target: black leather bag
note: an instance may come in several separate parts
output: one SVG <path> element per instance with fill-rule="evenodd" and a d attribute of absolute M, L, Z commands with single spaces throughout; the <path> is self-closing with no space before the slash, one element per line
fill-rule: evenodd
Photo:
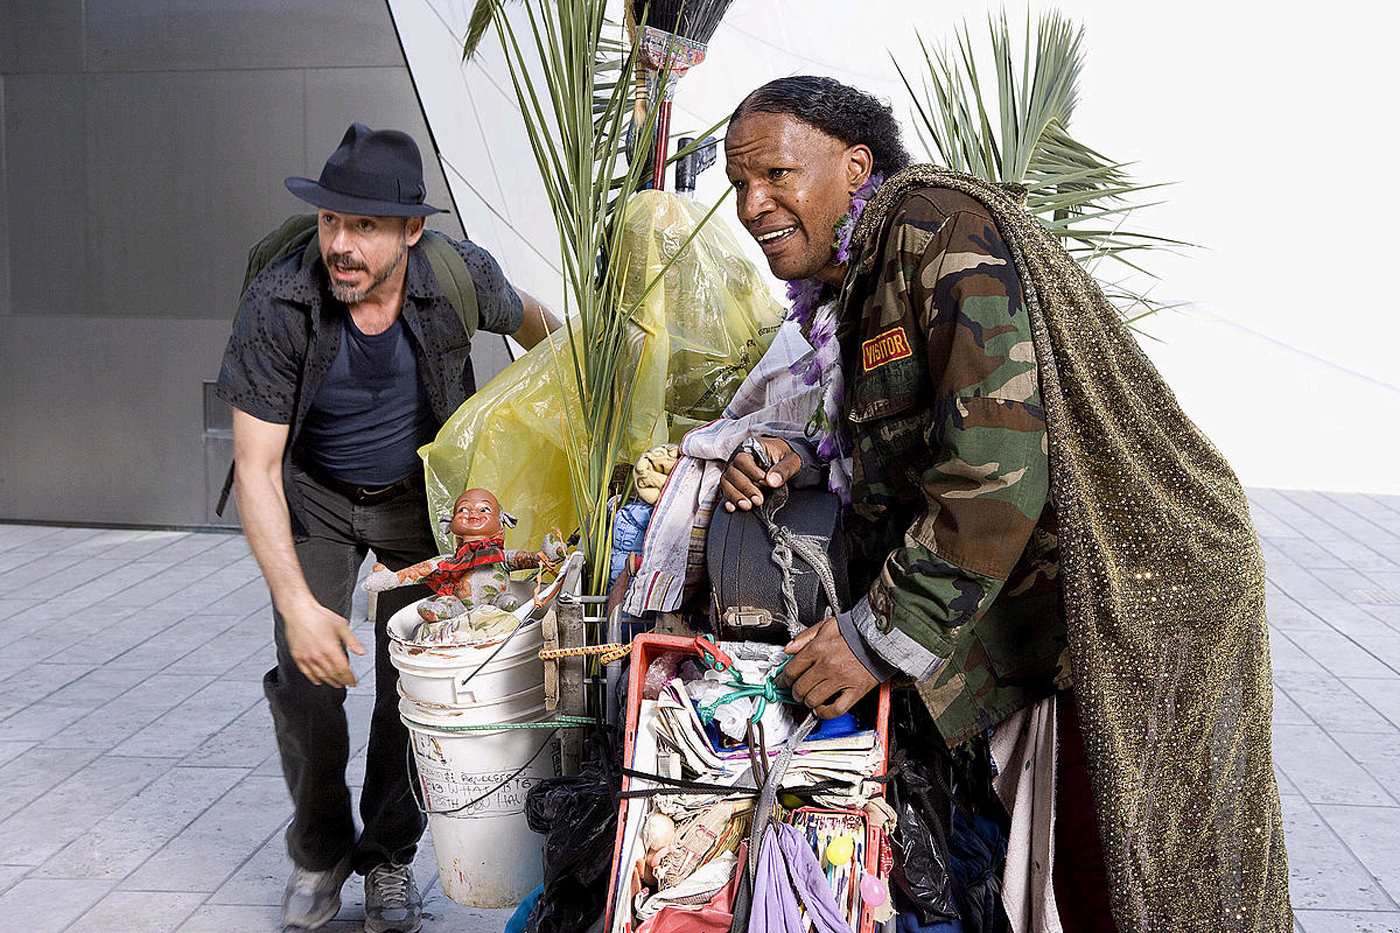
<path fill-rule="evenodd" d="M 794 634 L 849 606 L 845 545 L 839 497 L 825 488 L 824 478 L 816 484 L 804 487 L 786 486 L 767 496 L 762 509 L 726 511 L 721 504 L 715 509 L 708 532 L 706 558 L 718 631 L 721 638 L 784 643 Z M 837 605 L 832 605 L 817 569 L 795 551 L 791 554 L 792 581 L 797 610 L 796 619 L 790 619 L 783 593 L 783 569 L 774 558 L 776 541 L 764 518 L 796 535 L 816 537 L 832 573 Z"/>

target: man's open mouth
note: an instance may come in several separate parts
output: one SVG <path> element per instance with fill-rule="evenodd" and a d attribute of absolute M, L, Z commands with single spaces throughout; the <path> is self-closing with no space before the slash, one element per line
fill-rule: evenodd
<path fill-rule="evenodd" d="M 795 225 L 761 234 L 756 234 L 755 238 L 759 245 L 765 247 L 775 244 L 792 234 L 798 229 Z"/>
<path fill-rule="evenodd" d="M 359 273 L 365 271 L 365 267 L 357 263 L 350 263 L 332 260 L 330 264 L 331 269 L 339 276 L 343 276 L 348 277 Z"/>

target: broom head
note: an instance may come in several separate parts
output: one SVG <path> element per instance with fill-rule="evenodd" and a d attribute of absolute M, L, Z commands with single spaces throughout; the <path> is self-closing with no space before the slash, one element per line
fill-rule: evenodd
<path fill-rule="evenodd" d="M 722 17 L 733 0 L 632 0 L 632 8 L 638 22 L 686 39 L 692 40 L 703 48 L 713 35 Z"/>

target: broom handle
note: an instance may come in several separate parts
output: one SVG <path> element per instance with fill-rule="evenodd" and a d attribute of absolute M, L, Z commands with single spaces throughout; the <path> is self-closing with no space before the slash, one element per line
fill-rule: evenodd
<path fill-rule="evenodd" d="M 639 29 L 635 17 L 635 11 L 632 3 L 628 1 L 625 5 L 625 22 L 629 38 L 633 45 L 635 58 L 633 70 L 634 90 L 633 126 L 638 134 L 646 119 L 649 91 L 649 86 L 647 69 L 640 55 L 635 53 L 639 42 Z M 634 138 L 634 146 L 640 145 L 640 140 Z"/>
<path fill-rule="evenodd" d="M 665 167 L 668 153 L 670 120 L 672 104 L 668 99 L 659 103 L 656 120 L 655 153 L 652 182 L 654 190 L 664 190 Z"/>

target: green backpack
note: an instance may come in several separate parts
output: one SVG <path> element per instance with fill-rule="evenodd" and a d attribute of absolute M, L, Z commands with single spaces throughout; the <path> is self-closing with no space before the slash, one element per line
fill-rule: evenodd
<path fill-rule="evenodd" d="M 456 311 L 469 338 L 473 338 L 478 328 L 479 316 L 475 285 L 463 258 L 444 236 L 434 231 L 424 230 L 419 243 L 442 290 Z M 303 268 L 316 260 L 319 255 L 317 243 L 317 214 L 299 214 L 291 217 L 251 247 L 239 299 L 240 304 L 254 278 L 269 264 L 297 252 L 303 253 Z M 221 517 L 232 489 L 235 465 L 231 462 L 215 510 L 215 515 Z"/>

